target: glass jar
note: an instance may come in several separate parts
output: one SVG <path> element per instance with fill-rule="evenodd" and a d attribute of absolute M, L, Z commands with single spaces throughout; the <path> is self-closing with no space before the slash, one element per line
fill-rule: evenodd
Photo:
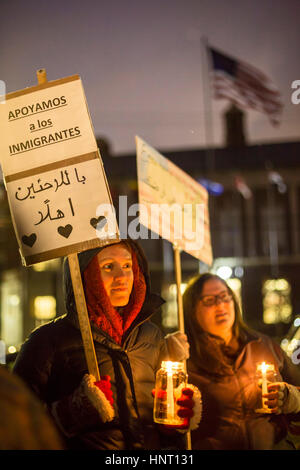
<path fill-rule="evenodd" d="M 154 422 L 162 424 L 179 425 L 183 423 L 184 419 L 179 417 L 177 414 L 178 406 L 176 403 L 177 399 L 181 396 L 181 389 L 186 386 L 187 380 L 187 376 L 184 370 L 184 364 L 180 362 L 163 361 L 156 375 L 154 406 Z"/>

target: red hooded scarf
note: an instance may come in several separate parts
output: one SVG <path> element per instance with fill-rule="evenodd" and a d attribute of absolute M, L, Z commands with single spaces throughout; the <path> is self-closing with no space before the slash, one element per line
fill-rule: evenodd
<path fill-rule="evenodd" d="M 122 314 L 119 313 L 117 309 L 113 307 L 103 285 L 97 255 L 94 256 L 83 273 L 83 282 L 88 312 L 90 320 L 96 324 L 100 329 L 106 333 L 119 344 L 121 344 L 123 336 L 139 313 L 144 303 L 146 292 L 146 284 L 144 276 L 139 266 L 135 253 L 131 249 L 133 276 L 134 277 L 132 290 L 128 304 L 122 308 Z"/>

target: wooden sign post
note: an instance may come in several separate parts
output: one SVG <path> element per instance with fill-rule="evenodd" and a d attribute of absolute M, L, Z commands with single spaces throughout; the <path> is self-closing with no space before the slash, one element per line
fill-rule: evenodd
<path fill-rule="evenodd" d="M 183 305 L 182 301 L 181 284 L 181 263 L 180 254 L 181 250 L 179 249 L 177 245 L 173 244 L 174 256 L 175 275 L 176 279 L 177 293 L 178 316 L 178 326 L 180 333 L 184 333 L 185 329 L 184 328 L 184 322 Z"/>
<path fill-rule="evenodd" d="M 95 351 L 91 328 L 87 310 L 79 265 L 78 257 L 77 254 L 69 254 L 68 258 L 76 306 L 82 339 L 89 373 L 95 377 L 96 381 L 100 381 L 100 374 L 98 366 L 98 363 Z"/>
<path fill-rule="evenodd" d="M 177 245 L 173 244 L 174 257 L 175 275 L 176 279 L 177 295 L 178 320 L 178 328 L 181 333 L 185 333 L 183 305 L 181 287 L 181 261 L 180 254 L 181 250 L 179 249 Z M 191 438 L 191 434 L 189 431 L 186 435 L 186 446 L 187 450 L 192 450 Z M 186 372 L 186 361 L 184 361 L 184 368 Z"/>

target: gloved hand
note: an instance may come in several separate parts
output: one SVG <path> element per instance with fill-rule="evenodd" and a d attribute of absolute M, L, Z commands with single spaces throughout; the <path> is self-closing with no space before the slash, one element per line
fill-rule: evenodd
<path fill-rule="evenodd" d="M 202 416 L 202 405 L 201 394 L 198 388 L 191 384 L 187 384 L 187 386 L 181 390 L 181 395 L 176 402 L 179 407 L 177 411 L 177 415 L 184 420 L 182 424 L 176 428 L 178 429 L 189 431 L 197 429 Z"/>
<path fill-rule="evenodd" d="M 189 358 L 189 350 L 190 346 L 188 342 L 187 336 L 179 331 L 172 333 L 165 336 L 165 339 L 167 343 L 168 353 L 169 351 L 170 360 L 180 362 L 185 360 Z"/>
<path fill-rule="evenodd" d="M 262 398 L 266 398 L 265 402 L 272 412 L 276 414 L 281 414 L 300 413 L 300 390 L 295 386 L 282 382 L 268 383 L 268 394 L 264 394 Z"/>
<path fill-rule="evenodd" d="M 96 382 L 94 377 L 89 374 L 85 374 L 78 388 L 71 394 L 57 401 L 52 403 L 50 410 L 55 420 L 60 428 L 67 437 L 71 437 L 79 433 L 84 429 L 95 426 L 100 422 L 105 423 L 113 420 L 114 416 L 113 400 L 109 375 L 102 377 L 100 381 Z"/>
<path fill-rule="evenodd" d="M 86 374 L 83 379 L 84 386 L 84 390 L 87 396 L 93 405 L 98 411 L 103 422 L 110 421 L 113 419 L 114 415 L 113 402 L 114 404 L 110 380 L 111 380 L 109 375 L 102 376 L 100 381 L 95 381 L 95 379 L 92 375 Z"/>
<path fill-rule="evenodd" d="M 202 417 L 202 406 L 201 393 L 197 387 L 191 384 L 187 384 L 187 385 L 181 388 L 181 393 L 179 397 L 176 401 L 177 406 L 178 404 L 177 415 L 181 418 L 183 418 L 183 422 L 180 424 L 170 425 L 164 424 L 160 425 L 167 430 L 175 430 L 187 432 L 193 430 L 197 429 Z M 167 398 L 166 391 L 162 390 L 158 392 L 160 395 L 160 399 L 162 400 Z M 156 389 L 152 390 L 152 395 L 155 396 L 155 390 Z"/>

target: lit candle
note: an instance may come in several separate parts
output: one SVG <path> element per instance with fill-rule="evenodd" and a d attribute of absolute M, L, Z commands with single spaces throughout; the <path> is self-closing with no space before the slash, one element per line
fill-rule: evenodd
<path fill-rule="evenodd" d="M 264 395 L 268 393 L 268 382 L 270 382 L 274 381 L 275 375 L 275 369 L 273 364 L 268 364 L 264 362 L 257 364 L 257 372 L 259 372 L 259 378 L 261 378 L 261 381 L 262 395 Z M 260 412 L 268 413 L 271 411 L 270 410 L 267 404 L 265 404 L 265 400 L 268 400 L 262 398 L 262 408 L 261 408 L 255 411 Z"/>
<path fill-rule="evenodd" d="M 167 361 L 166 363 L 167 369 L 167 415 L 168 421 L 172 422 L 174 418 L 174 400 L 173 379 L 173 374 L 172 365 L 173 365 L 171 361 Z"/>
<path fill-rule="evenodd" d="M 266 373 L 269 367 L 269 365 L 264 362 L 261 364 L 262 380 L 262 395 L 266 394 L 268 393 L 267 382 L 267 377 Z M 268 407 L 265 403 L 265 401 L 266 400 L 262 399 L 262 405 L 264 409 L 268 409 Z"/>

